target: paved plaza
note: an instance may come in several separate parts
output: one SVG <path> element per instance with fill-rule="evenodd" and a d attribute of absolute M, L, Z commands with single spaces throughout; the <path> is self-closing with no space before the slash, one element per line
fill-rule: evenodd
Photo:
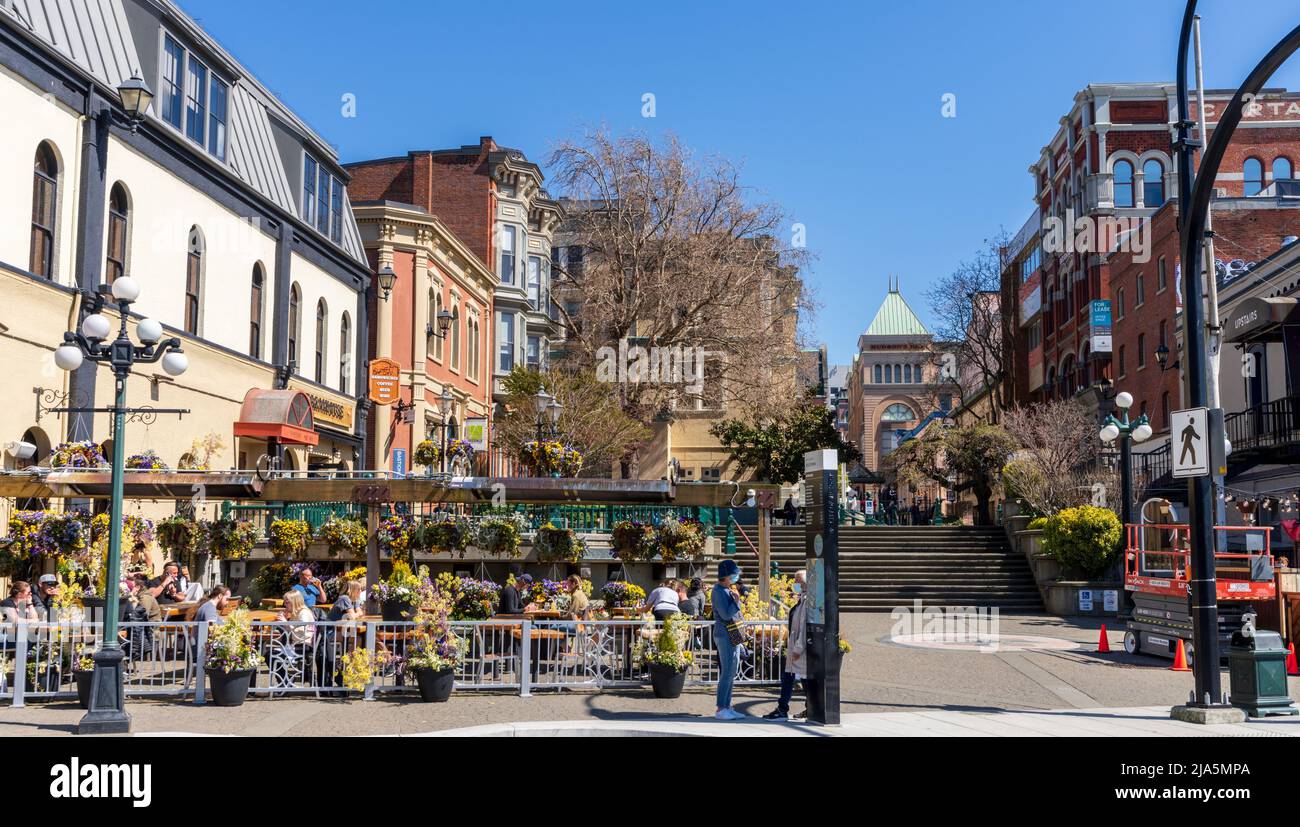
<path fill-rule="evenodd" d="M 1186 699 L 1193 675 L 1169 671 L 1169 662 L 1123 653 L 1120 628 L 1109 631 L 1112 653 L 1100 655 L 1095 652 L 1099 625 L 1095 620 L 1029 616 L 1002 617 L 999 630 L 1008 645 L 995 651 L 897 644 L 889 640 L 893 621 L 885 614 L 844 615 L 844 634 L 854 647 L 845 662 L 842 683 L 844 724 L 835 735 L 1172 735 L 1253 734 L 1300 735 L 1300 718 L 1271 718 L 1229 727 L 1200 727 L 1167 720 L 1169 707 Z M 713 696 L 708 691 L 689 691 L 676 701 L 655 699 L 648 686 L 643 689 L 540 691 L 526 699 L 513 694 L 458 691 L 447 704 L 423 704 L 411 695 L 384 695 L 372 701 L 301 698 L 251 699 L 238 709 L 166 700 L 131 700 L 135 732 L 254 736 L 305 735 L 414 735 L 438 733 L 512 735 L 724 734 L 746 736 L 823 734 L 827 732 L 798 724 L 770 724 L 755 720 L 727 724 L 713 720 Z M 0 736 L 71 734 L 82 713 L 73 703 L 59 702 L 0 709 Z M 775 687 L 737 687 L 735 707 L 754 716 L 772 709 Z M 1291 696 L 1300 701 L 1300 682 L 1292 680 Z M 1030 648 L 1041 639 L 1044 649 Z"/>

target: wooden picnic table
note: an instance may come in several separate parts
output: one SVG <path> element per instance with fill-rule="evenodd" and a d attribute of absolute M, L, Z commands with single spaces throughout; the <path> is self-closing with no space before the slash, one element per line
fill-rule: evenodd
<path fill-rule="evenodd" d="M 166 603 L 160 604 L 160 609 L 164 620 L 171 620 L 180 617 L 184 617 L 190 609 L 194 608 L 199 604 L 196 602 L 185 602 L 181 603 Z"/>
<path fill-rule="evenodd" d="M 536 611 L 528 611 L 524 613 L 525 617 L 531 620 L 557 620 L 566 619 L 566 614 L 556 611 L 534 610 Z"/>
<path fill-rule="evenodd" d="M 555 640 L 567 638 L 567 634 L 563 631 L 559 630 L 545 629 L 531 629 L 530 636 L 532 640 L 550 639 Z M 512 636 L 517 639 L 522 639 L 522 629 L 515 626 L 512 630 Z"/>

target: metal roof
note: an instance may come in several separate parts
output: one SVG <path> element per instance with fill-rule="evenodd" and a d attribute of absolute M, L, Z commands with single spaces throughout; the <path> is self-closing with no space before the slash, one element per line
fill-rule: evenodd
<path fill-rule="evenodd" d="M 865 334 L 867 336 L 926 336 L 931 334 L 912 310 L 896 287 L 891 287 Z"/>

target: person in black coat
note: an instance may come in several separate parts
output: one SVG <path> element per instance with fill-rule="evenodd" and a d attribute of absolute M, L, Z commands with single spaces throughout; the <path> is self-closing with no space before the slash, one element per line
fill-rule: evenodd
<path fill-rule="evenodd" d="M 520 615 L 524 613 L 524 605 L 521 599 L 519 587 L 509 583 L 502 588 L 499 597 L 498 615 Z M 532 585 L 533 579 L 531 575 L 524 574 L 517 580 L 526 590 Z"/>

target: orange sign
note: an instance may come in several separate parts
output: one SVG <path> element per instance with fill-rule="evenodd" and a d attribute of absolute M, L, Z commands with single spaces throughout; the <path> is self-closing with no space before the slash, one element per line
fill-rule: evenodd
<path fill-rule="evenodd" d="M 369 399 L 376 404 L 383 405 L 390 405 L 400 400 L 400 366 L 398 362 L 387 358 L 377 358 L 369 362 L 369 387 L 368 391 Z"/>

